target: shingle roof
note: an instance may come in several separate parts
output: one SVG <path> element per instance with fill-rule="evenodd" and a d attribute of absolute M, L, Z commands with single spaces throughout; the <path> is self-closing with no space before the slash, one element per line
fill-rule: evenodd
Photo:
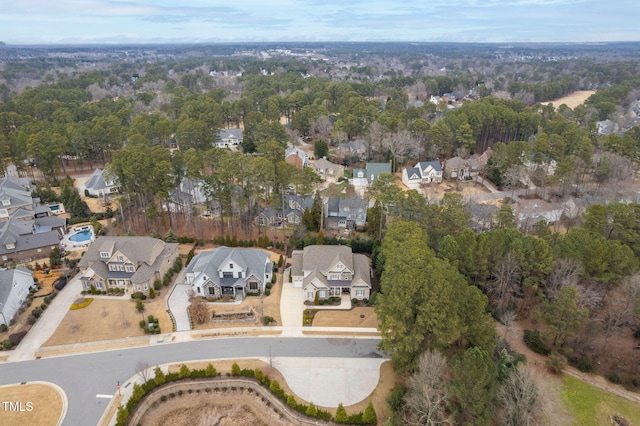
<path fill-rule="evenodd" d="M 246 270 L 246 274 L 240 282 L 245 283 L 244 279 L 252 275 L 260 279 L 264 278 L 265 266 L 267 271 L 271 265 L 269 254 L 261 250 L 246 248 L 231 248 L 222 246 L 212 250 L 201 252 L 194 257 L 186 268 L 186 273 L 193 273 L 197 275 L 204 273 L 208 279 L 218 285 L 223 284 L 218 271 L 221 266 L 232 261 Z"/>
<path fill-rule="evenodd" d="M 13 287 L 14 279 L 14 275 L 18 275 L 28 276 L 32 279 L 32 271 L 22 267 L 16 267 L 18 268 L 0 271 L 0 303 L 4 305 L 7 301 Z M 0 307 L 0 311 L 3 309 Z"/>

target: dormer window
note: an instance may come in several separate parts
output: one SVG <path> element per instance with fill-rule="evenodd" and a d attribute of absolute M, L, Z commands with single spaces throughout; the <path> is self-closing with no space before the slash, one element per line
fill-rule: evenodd
<path fill-rule="evenodd" d="M 6 246 L 7 249 L 15 249 L 15 244 L 13 243 L 7 243 Z"/>
<path fill-rule="evenodd" d="M 100 252 L 100 257 L 104 259 L 107 259 L 111 257 L 109 252 Z"/>
<path fill-rule="evenodd" d="M 10 199 L 3 199 L 2 201 L 2 205 L 5 206 L 9 206 L 10 204 Z"/>

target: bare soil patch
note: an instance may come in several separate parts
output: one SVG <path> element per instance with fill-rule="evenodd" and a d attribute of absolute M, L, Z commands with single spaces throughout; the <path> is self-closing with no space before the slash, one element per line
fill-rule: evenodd
<path fill-rule="evenodd" d="M 352 327 L 377 328 L 378 324 L 378 320 L 373 307 L 356 307 L 350 310 L 318 310 L 314 317 L 312 325 L 318 327 Z"/>
<path fill-rule="evenodd" d="M 56 270 L 51 270 L 48 274 L 43 271 L 35 271 L 33 274 L 34 279 L 38 280 L 38 285 L 40 286 L 40 290 L 34 295 L 36 296 L 47 295 L 53 292 L 54 290 L 53 284 L 60 276 L 64 274 L 65 270 L 59 269 L 54 269 Z"/>
<path fill-rule="evenodd" d="M 584 91 L 576 91 L 570 94 L 558 99 L 545 103 L 545 105 L 552 104 L 556 108 L 564 104 L 573 109 L 579 105 L 583 104 L 590 96 L 597 92 L 594 90 L 586 90 Z"/>
<path fill-rule="evenodd" d="M 428 199 L 442 199 L 446 193 L 459 193 L 464 196 L 468 196 L 488 193 L 489 191 L 485 186 L 473 181 L 462 182 L 458 181 L 448 181 L 446 180 L 441 183 L 434 183 L 430 185 L 422 187 L 421 189 Z"/>
<path fill-rule="evenodd" d="M 161 331 L 165 333 L 171 332 L 172 324 L 166 309 L 164 297 L 157 297 L 153 300 L 144 300 L 145 309 L 142 314 L 136 311 L 135 302 L 131 299 L 102 299 L 96 298 L 90 305 L 85 308 L 68 312 L 52 336 L 43 346 L 52 346 L 126 338 L 130 337 L 145 336 L 144 332 L 139 326 L 139 321 L 149 315 L 159 318 Z M 163 289 L 162 294 L 167 290 Z"/>
<path fill-rule="evenodd" d="M 27 425 L 36 425 L 41 426 L 56 425 L 60 419 L 63 409 L 63 401 L 62 396 L 57 389 L 48 385 L 40 383 L 17 385 L 0 388 L 0 394 L 2 394 L 2 401 L 10 402 L 14 404 L 19 403 L 23 411 L 11 411 L 3 407 L 0 417 L 0 426 Z M 30 412 L 27 403 L 29 402 L 32 408 Z"/>

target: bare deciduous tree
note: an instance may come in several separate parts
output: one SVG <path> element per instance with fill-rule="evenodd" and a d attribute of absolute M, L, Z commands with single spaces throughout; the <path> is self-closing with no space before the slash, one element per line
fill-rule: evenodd
<path fill-rule="evenodd" d="M 487 283 L 487 293 L 490 299 L 492 305 L 496 311 L 500 313 L 504 312 L 514 303 L 516 294 L 520 291 L 521 283 L 520 284 L 521 272 L 520 263 L 515 253 L 511 251 L 504 256 L 497 264 L 493 272 L 493 279 Z"/>
<path fill-rule="evenodd" d="M 148 362 L 143 360 L 139 360 L 136 364 L 136 371 L 139 378 L 141 379 L 142 383 L 146 383 L 151 377 L 151 370 Z"/>
<path fill-rule="evenodd" d="M 619 288 L 611 290 L 607 295 L 601 318 L 603 330 L 605 336 L 604 347 L 606 347 L 609 338 L 617 333 L 622 329 L 633 324 L 635 315 L 634 316 L 635 301 L 633 295 L 633 290 L 630 286 L 628 280 Z"/>
<path fill-rule="evenodd" d="M 330 138 L 333 125 L 330 119 L 326 116 L 322 115 L 310 123 L 310 130 L 312 134 L 316 135 L 322 139 L 328 140 Z"/>
<path fill-rule="evenodd" d="M 505 409 L 505 424 L 511 426 L 525 426 L 535 424 L 540 412 L 538 389 L 533 378 L 530 370 L 523 365 L 512 371 L 510 375 L 498 392 L 498 397 Z"/>
<path fill-rule="evenodd" d="M 406 425 L 449 425 L 453 422 L 447 411 L 447 406 L 449 401 L 448 386 L 445 376 L 447 372 L 447 362 L 444 356 L 436 351 L 426 351 L 420 358 L 418 365 L 418 371 L 408 379 L 403 418 Z"/>
<path fill-rule="evenodd" d="M 200 298 L 192 298 L 189 310 L 191 318 L 198 324 L 202 324 L 208 321 L 210 317 L 209 311 L 204 301 Z"/>
<path fill-rule="evenodd" d="M 545 292 L 548 298 L 553 299 L 557 291 L 564 286 L 569 285 L 576 286 L 578 283 L 583 270 L 581 263 L 578 260 L 569 258 L 561 258 L 556 260 L 555 264 L 547 280 L 545 287 Z"/>

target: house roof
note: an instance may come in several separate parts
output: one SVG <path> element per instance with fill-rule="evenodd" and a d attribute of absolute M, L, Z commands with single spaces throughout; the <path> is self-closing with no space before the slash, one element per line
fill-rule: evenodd
<path fill-rule="evenodd" d="M 100 267 L 96 264 L 103 263 L 108 259 L 101 258 L 100 252 L 108 252 L 112 256 L 117 253 L 121 253 L 131 262 L 136 265 L 136 271 L 130 280 L 135 283 L 140 283 L 149 281 L 160 268 L 160 264 L 169 257 L 173 257 L 177 253 L 178 243 L 166 243 L 161 240 L 149 237 L 130 237 L 126 236 L 120 237 L 104 236 L 100 236 L 91 245 L 78 264 L 79 267 L 84 268 L 90 267 L 95 271 Z"/>
<path fill-rule="evenodd" d="M 199 277 L 202 273 L 212 282 L 218 285 L 222 284 L 227 285 L 219 276 L 219 270 L 221 266 L 232 261 L 239 266 L 245 271 L 245 275 L 238 285 L 244 285 L 244 279 L 252 275 L 262 279 L 264 276 L 265 271 L 272 269 L 272 265 L 269 254 L 264 251 L 250 248 L 231 248 L 222 246 L 215 249 L 199 253 L 190 262 L 186 269 L 186 273 L 192 273 Z"/>
<path fill-rule="evenodd" d="M 218 132 L 220 139 L 222 139 L 232 137 L 242 140 L 243 136 L 242 129 L 236 128 L 232 128 L 228 129 L 225 129 Z"/>
<path fill-rule="evenodd" d="M 419 168 L 415 167 L 409 167 L 405 169 L 406 176 L 407 174 L 408 179 L 413 180 L 420 180 L 421 178 L 421 172 Z"/>
<path fill-rule="evenodd" d="M 353 271 L 353 258 L 351 248 L 347 246 L 323 245 L 313 245 L 303 248 L 303 262 L 302 267 L 303 271 L 307 271 L 318 270 L 322 272 L 325 272 L 339 261 L 348 269 Z"/>
<path fill-rule="evenodd" d="M 22 267 L 16 267 L 18 268 L 0 271 L 0 303 L 4 304 L 0 309 L 1 312 L 4 306 L 7 301 L 11 293 L 15 279 L 19 279 L 18 276 L 22 277 L 24 279 L 30 278 L 33 283 L 32 271 Z"/>
<path fill-rule="evenodd" d="M 111 188 L 115 185 L 108 184 L 104 176 L 104 171 L 98 168 L 91 174 L 91 175 L 84 185 L 85 189 L 89 189 L 95 191 L 108 188 Z"/>
<path fill-rule="evenodd" d="M 289 157 L 291 155 L 297 154 L 301 159 L 308 158 L 308 154 L 304 151 L 298 147 L 292 147 L 285 150 L 285 158 Z"/>
<path fill-rule="evenodd" d="M 367 163 L 365 168 L 367 177 L 370 181 L 372 176 L 378 177 L 382 173 L 386 173 L 391 174 L 391 163 Z"/>
<path fill-rule="evenodd" d="M 312 167 L 316 170 L 323 170 L 332 169 L 336 171 L 340 171 L 343 167 L 343 166 L 336 164 L 335 164 L 331 162 L 325 158 L 321 158 L 317 160 L 316 160 Z"/>
<path fill-rule="evenodd" d="M 442 172 L 442 168 L 440 162 L 436 160 L 432 161 L 419 162 L 417 166 L 415 167 L 419 167 L 423 172 L 429 168 L 430 167 L 431 167 L 437 172 Z"/>
<path fill-rule="evenodd" d="M 356 283 L 361 280 L 370 287 L 371 285 L 369 262 L 366 256 L 359 254 L 353 254 L 351 247 L 339 245 L 313 245 L 305 247 L 303 250 L 295 250 L 292 254 L 292 274 L 296 276 L 304 276 L 303 281 L 303 288 L 314 281 L 325 287 L 347 286 Z M 353 273 L 353 279 L 350 281 L 342 281 L 328 280 L 327 275 L 328 271 L 338 263 L 339 261 L 344 267 Z"/>

